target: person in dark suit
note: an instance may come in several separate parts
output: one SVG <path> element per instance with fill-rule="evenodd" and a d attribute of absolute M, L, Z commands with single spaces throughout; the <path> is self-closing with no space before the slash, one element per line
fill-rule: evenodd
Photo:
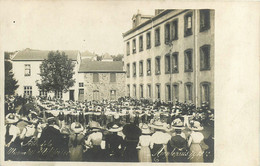
<path fill-rule="evenodd" d="M 169 162 L 187 162 L 188 160 L 188 150 L 187 141 L 182 134 L 182 130 L 185 128 L 181 126 L 176 126 L 175 129 L 176 135 L 172 136 L 172 137 L 169 141 L 167 145 L 167 147 L 169 154 L 168 156 Z"/>
<path fill-rule="evenodd" d="M 106 135 L 105 141 L 106 143 L 105 150 L 106 148 L 109 154 L 109 161 L 116 162 L 121 161 L 120 156 L 121 158 L 121 152 L 119 147 L 122 146 L 123 140 L 123 138 L 117 134 L 118 132 L 122 130 L 122 127 L 118 126 L 119 125 L 114 124 L 111 129 L 107 130 L 112 133 L 110 134 Z"/>
<path fill-rule="evenodd" d="M 47 150 L 54 149 L 60 149 L 64 147 L 64 143 L 63 138 L 60 132 L 59 126 L 57 124 L 56 120 L 53 118 L 49 118 L 48 121 L 49 125 L 45 128 L 42 131 L 41 137 L 39 138 L 38 143 L 42 149 L 43 150 L 39 149 L 42 151 L 45 149 L 49 149 Z M 53 155 L 52 153 L 44 153 L 39 157 L 43 159 L 41 160 L 51 161 L 60 160 L 60 159 L 58 154 Z"/>

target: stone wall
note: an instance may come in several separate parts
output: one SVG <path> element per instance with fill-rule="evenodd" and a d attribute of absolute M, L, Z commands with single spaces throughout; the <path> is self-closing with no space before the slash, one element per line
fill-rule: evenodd
<path fill-rule="evenodd" d="M 125 73 L 116 73 L 116 82 L 110 82 L 110 73 L 98 73 L 99 77 L 99 82 L 93 82 L 93 73 L 84 73 L 84 100 L 90 100 L 97 99 L 99 100 L 106 99 L 110 100 L 111 98 L 111 90 L 115 90 L 115 98 L 117 99 L 126 95 L 125 92 Z"/>

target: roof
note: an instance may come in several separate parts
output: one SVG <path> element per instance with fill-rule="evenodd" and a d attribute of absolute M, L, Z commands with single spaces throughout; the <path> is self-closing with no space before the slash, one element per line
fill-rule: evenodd
<path fill-rule="evenodd" d="M 94 61 L 82 60 L 79 70 L 79 73 L 98 73 L 96 72 L 105 73 L 109 73 L 113 72 L 120 73 L 124 73 L 123 66 L 123 62 L 121 61 L 106 62 L 102 61 Z"/>
<path fill-rule="evenodd" d="M 95 57 L 96 55 L 95 54 L 88 51 L 85 51 L 81 53 L 81 56 L 84 57 Z"/>
<path fill-rule="evenodd" d="M 103 55 L 103 59 L 108 59 L 111 60 L 109 59 L 113 60 L 113 58 L 107 53 Z"/>
<path fill-rule="evenodd" d="M 27 49 L 20 51 L 16 54 L 12 60 L 15 61 L 41 61 L 48 58 L 48 53 L 52 50 L 38 50 Z M 59 50 L 59 52 L 65 52 L 65 55 L 67 55 L 69 59 L 75 60 L 76 62 L 79 51 L 75 50 Z"/>
<path fill-rule="evenodd" d="M 172 9 L 166 9 L 164 10 L 160 13 L 157 15 L 151 17 L 149 16 L 145 18 L 150 18 L 150 19 L 140 24 L 133 28 L 122 34 L 123 36 L 124 37 L 125 37 L 141 28 L 144 27 L 144 26 L 149 24 L 165 15 L 171 12 L 179 10 L 180 11 L 185 11 L 187 10 Z"/>

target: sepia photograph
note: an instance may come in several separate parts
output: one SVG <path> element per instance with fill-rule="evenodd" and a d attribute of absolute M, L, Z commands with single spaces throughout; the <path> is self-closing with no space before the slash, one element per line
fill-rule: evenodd
<path fill-rule="evenodd" d="M 136 13 L 129 13 L 128 29 L 114 32 L 121 36 L 123 49 L 119 49 L 117 43 L 106 46 L 117 48 L 118 54 L 106 52 L 102 49 L 97 51 L 89 46 L 84 47 L 85 51 L 77 50 L 44 50 L 40 48 L 27 48 L 5 53 L 5 161 L 71 161 L 114 162 L 214 162 L 214 10 L 206 9 L 156 9 L 151 13 L 142 13 L 142 9 L 136 9 Z"/>
<path fill-rule="evenodd" d="M 19 162 L 46 162 L 50 164 L 56 162 L 71 163 L 76 162 L 86 164 L 91 162 L 98 163 L 157 163 L 186 164 L 205 163 L 212 164 L 216 163 L 216 153 L 221 151 L 225 146 L 216 147 L 215 135 L 228 139 L 220 132 L 216 133 L 216 126 L 224 125 L 223 116 L 232 117 L 230 113 L 224 109 L 218 114 L 221 118 L 216 118 L 216 113 L 224 102 L 215 98 L 227 97 L 228 91 L 224 95 L 219 87 L 229 81 L 223 82 L 225 71 L 220 75 L 216 71 L 223 70 L 226 65 L 224 58 L 221 62 L 216 60 L 216 30 L 216 8 L 200 6 L 185 8 L 175 5 L 162 8 L 154 6 L 134 5 L 127 8 L 123 2 L 117 3 L 104 3 L 100 6 L 91 1 L 83 2 L 73 2 L 54 1 L 45 3 L 25 2 L 21 8 L 17 7 L 18 11 L 7 11 L 9 20 L 2 27 L 9 29 L 11 33 L 7 39 L 10 44 L 6 45 L 3 50 L 4 70 L 3 78 L 4 89 L 1 98 L 3 106 L 2 116 L 2 131 L 3 139 L 1 149 L 5 163 Z M 230 120 L 228 125 L 222 129 L 237 131 Z M 234 67 L 235 63 L 229 65 Z"/>

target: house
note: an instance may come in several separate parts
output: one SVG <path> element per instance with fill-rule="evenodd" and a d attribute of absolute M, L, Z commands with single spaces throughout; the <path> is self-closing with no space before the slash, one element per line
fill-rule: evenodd
<path fill-rule="evenodd" d="M 79 101 L 92 100 L 100 100 L 104 99 L 111 100 L 116 100 L 121 97 L 125 97 L 125 72 L 123 69 L 123 62 L 119 61 L 112 62 L 100 61 L 94 61 L 82 60 L 78 73 L 79 79 L 78 77 L 79 83 L 79 87 L 78 92 L 79 90 L 79 96 L 78 97 Z"/>
<path fill-rule="evenodd" d="M 102 57 L 102 61 L 108 62 L 112 62 L 113 60 L 112 56 L 107 53 L 105 53 Z"/>
<path fill-rule="evenodd" d="M 155 10 L 155 16 L 144 16 L 138 12 L 132 19 L 132 28 L 123 34 L 123 38 L 125 47 L 124 65 L 127 72 L 126 85 L 126 91 L 127 95 L 138 99 L 142 98 L 146 98 L 154 100 L 159 99 L 165 101 L 171 101 L 175 102 L 176 99 L 182 102 L 192 102 L 199 106 L 204 102 L 208 102 L 211 108 L 214 108 L 214 29 L 215 25 L 214 20 L 214 10 L 209 10 L 205 9 L 201 10 L 178 9 L 174 10 L 170 9 L 164 10 Z"/>
<path fill-rule="evenodd" d="M 16 91 L 17 95 L 34 96 L 51 96 L 51 97 L 55 96 L 64 100 L 77 100 L 78 93 L 79 92 L 74 90 L 78 89 L 78 72 L 81 60 L 80 52 L 75 50 L 67 50 L 61 51 L 59 52 L 63 52 L 69 57 L 67 58 L 72 59 L 72 60 L 75 65 L 74 71 L 75 73 L 73 77 L 76 81 L 76 82 L 73 87 L 71 87 L 67 93 L 61 93 L 63 92 L 55 93 L 51 93 L 47 94 L 47 93 L 40 90 L 36 85 L 36 81 L 41 79 L 40 75 L 40 64 L 41 64 L 43 60 L 48 58 L 48 53 L 51 52 L 46 50 L 42 50 L 24 49 L 26 50 L 19 51 L 15 54 L 12 60 L 14 77 L 18 82 L 19 87 Z"/>
<path fill-rule="evenodd" d="M 88 51 L 85 51 L 81 53 L 81 59 L 89 59 L 91 61 L 97 61 L 97 55 L 94 53 L 92 53 Z"/>

